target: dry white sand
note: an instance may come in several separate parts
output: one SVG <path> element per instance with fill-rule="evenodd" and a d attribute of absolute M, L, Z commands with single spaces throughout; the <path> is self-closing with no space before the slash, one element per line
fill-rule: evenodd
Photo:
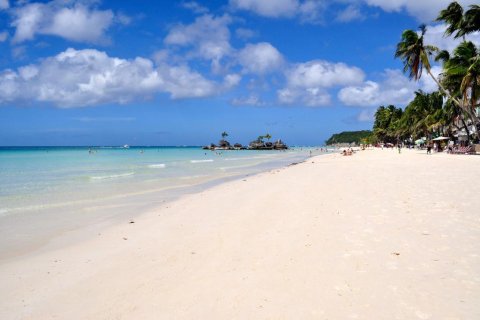
<path fill-rule="evenodd" d="M 347 158 L 339 155 L 320 156 L 298 165 L 221 185 L 198 194 L 187 196 L 163 207 L 106 230 L 92 239 L 63 247 L 58 245 L 2 262 L 0 266 L 0 319 L 480 319 L 480 156 L 427 155 L 416 151 L 366 150 Z"/>

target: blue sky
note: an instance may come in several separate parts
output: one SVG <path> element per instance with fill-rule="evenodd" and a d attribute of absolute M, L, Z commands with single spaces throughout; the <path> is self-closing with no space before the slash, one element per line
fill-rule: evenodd
<path fill-rule="evenodd" d="M 448 5 L 449 1 L 431 0 L 299 0 L 131 1 L 61 0 L 44 2 L 0 0 L 0 145 L 200 145 L 218 141 L 223 130 L 229 132 L 231 142 L 247 143 L 258 135 L 267 133 L 295 145 L 320 145 L 333 133 L 345 130 L 371 129 L 373 111 L 380 105 L 394 104 L 403 107 L 411 98 L 415 90 L 435 91 L 435 84 L 425 76 L 417 83 L 410 82 L 401 71 L 401 62 L 392 57 L 403 29 L 414 29 L 422 22 L 429 26 L 425 41 L 444 49 L 454 49 L 456 42 L 442 36 L 445 26 L 432 22 L 440 10 Z M 480 35 L 474 33 L 470 39 L 479 44 Z M 462 6 L 476 1 L 464 0 Z M 438 73 L 441 69 L 436 65 L 433 71 Z"/>

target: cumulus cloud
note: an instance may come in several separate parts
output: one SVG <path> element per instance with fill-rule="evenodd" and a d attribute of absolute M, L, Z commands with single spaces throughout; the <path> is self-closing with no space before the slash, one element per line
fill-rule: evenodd
<path fill-rule="evenodd" d="M 199 4 L 198 2 L 194 1 L 188 1 L 182 3 L 182 7 L 183 7 L 186 9 L 190 10 L 196 14 L 204 14 L 210 11 L 209 10 L 209 9 Z"/>
<path fill-rule="evenodd" d="M 357 86 L 349 86 L 344 88 L 339 91 L 338 96 L 339 100 L 344 104 L 348 106 L 369 107 L 377 107 L 380 105 L 392 104 L 401 106 L 405 105 L 413 98 L 414 92 L 418 87 L 416 83 L 408 79 L 400 70 L 386 69 L 382 76 L 381 75 L 382 80 L 378 82 L 369 80 Z"/>
<path fill-rule="evenodd" d="M 0 10 L 4 10 L 9 8 L 10 7 L 9 2 L 8 0 L 0 0 Z"/>
<path fill-rule="evenodd" d="M 313 88 L 287 88 L 281 89 L 277 91 L 277 95 L 278 101 L 282 104 L 298 104 L 311 107 L 328 106 L 331 102 L 331 97 L 327 90 L 323 88 L 315 87 Z"/>
<path fill-rule="evenodd" d="M 229 2 L 231 7 L 235 9 L 249 11 L 261 16 L 273 18 L 288 18 L 299 17 L 302 22 L 317 23 L 322 20 L 321 14 L 326 6 L 326 2 L 319 0 L 306 0 L 302 1 L 296 0 L 270 0 L 266 1 L 250 0 L 230 0 Z"/>
<path fill-rule="evenodd" d="M 256 32 L 253 30 L 245 28 L 239 28 L 235 30 L 235 34 L 237 38 L 244 40 L 246 40 L 252 38 L 256 36 Z"/>
<path fill-rule="evenodd" d="M 80 50 L 68 49 L 58 55 L 45 59 L 39 63 L 21 67 L 16 70 L 8 69 L 0 72 L 0 103 L 44 102 L 49 103 L 62 107 L 75 107 L 111 103 L 126 103 L 134 100 L 147 98 L 157 93 L 168 93 L 173 99 L 211 96 L 219 91 L 216 83 L 207 79 L 187 66 L 172 66 L 165 64 L 155 65 L 151 60 L 139 57 L 129 60 L 113 57 L 109 57 L 106 53 L 92 49 Z"/>
<path fill-rule="evenodd" d="M 362 70 L 356 67 L 349 66 L 343 63 L 334 63 L 322 60 L 315 60 L 304 63 L 295 64 L 295 65 L 287 71 L 286 75 L 289 87 L 301 87 L 305 88 L 322 87 L 329 87 L 361 83 L 365 76 Z"/>
<path fill-rule="evenodd" d="M 379 7 L 385 11 L 390 12 L 399 12 L 405 10 L 409 14 L 422 22 L 428 22 L 435 19 L 440 11 L 448 6 L 453 1 L 449 0 L 363 0 L 367 5 Z M 463 7 L 473 4 L 477 4 L 479 0 L 457 0 Z"/>
<path fill-rule="evenodd" d="M 192 24 L 180 24 L 173 27 L 164 40 L 166 45 L 190 48 L 189 56 L 195 58 L 200 58 L 212 61 L 212 66 L 215 71 L 219 69 L 222 58 L 231 54 L 233 50 L 230 44 L 230 32 L 228 26 L 232 20 L 228 15 L 217 17 L 208 14 L 197 18 Z"/>
<path fill-rule="evenodd" d="M 270 17 L 289 17 L 295 14 L 298 9 L 299 4 L 297 0 L 271 0 L 267 1 L 249 0 L 230 0 L 230 5 L 238 9 L 251 11 L 263 16 Z"/>
<path fill-rule="evenodd" d="M 334 87 L 357 84 L 361 84 L 365 76 L 362 70 L 356 67 L 349 66 L 343 63 L 336 63 L 320 60 L 315 60 L 304 63 L 294 64 L 285 74 L 287 83 L 286 87 L 277 91 L 277 96 L 280 103 L 287 104 L 301 103 L 310 106 L 322 106 L 330 104 L 331 100 L 330 95 L 326 89 Z"/>
<path fill-rule="evenodd" d="M 364 20 L 365 18 L 363 14 L 361 12 L 359 7 L 355 5 L 349 5 L 343 10 L 339 12 L 336 18 L 337 21 L 342 22 L 350 22 L 356 20 Z"/>
<path fill-rule="evenodd" d="M 18 43 L 32 39 L 38 34 L 58 36 L 69 40 L 78 42 L 99 43 L 103 42 L 107 40 L 105 33 L 111 25 L 113 21 L 114 15 L 111 10 L 98 10 L 89 6 L 90 2 L 53 1 L 46 3 L 28 3 L 22 6 L 16 7 L 12 12 L 14 21 L 10 24 L 16 29 L 13 38 L 13 42 Z"/>
<path fill-rule="evenodd" d="M 238 57 L 239 61 L 242 66 L 244 71 L 249 73 L 264 74 L 278 70 L 283 64 L 284 60 L 282 56 L 278 50 L 269 43 L 263 42 L 256 44 L 248 44 L 238 53 Z"/>
<path fill-rule="evenodd" d="M 259 107 L 264 106 L 267 104 L 265 102 L 261 100 L 258 96 L 254 95 L 247 96 L 249 97 L 236 98 L 231 101 L 231 104 L 237 106 L 252 106 Z"/>

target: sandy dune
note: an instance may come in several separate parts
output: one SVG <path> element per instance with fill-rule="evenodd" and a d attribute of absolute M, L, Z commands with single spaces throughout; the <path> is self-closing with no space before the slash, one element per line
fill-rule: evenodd
<path fill-rule="evenodd" d="M 480 319 L 480 156 L 427 155 L 418 151 L 366 150 L 349 157 L 337 155 L 319 156 L 301 164 L 224 184 L 166 205 L 162 208 L 133 218 L 136 223 L 125 222 L 102 232 L 90 240 L 62 247 L 57 243 L 46 249 L 2 262 L 0 266 L 0 319 Z"/>

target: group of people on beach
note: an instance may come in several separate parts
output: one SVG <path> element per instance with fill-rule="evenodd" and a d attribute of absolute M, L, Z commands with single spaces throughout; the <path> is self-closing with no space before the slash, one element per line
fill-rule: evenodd
<path fill-rule="evenodd" d="M 345 156 L 349 156 L 353 155 L 353 151 L 354 152 L 352 148 L 347 148 L 349 149 L 345 149 L 342 151 L 342 155 Z"/>

